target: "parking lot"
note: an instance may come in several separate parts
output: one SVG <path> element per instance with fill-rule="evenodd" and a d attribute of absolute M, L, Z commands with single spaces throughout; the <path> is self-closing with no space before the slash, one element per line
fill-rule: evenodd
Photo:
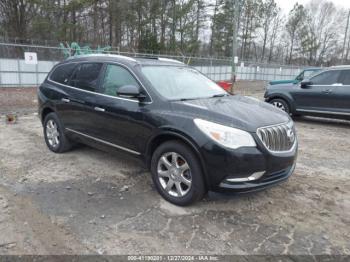
<path fill-rule="evenodd" d="M 153 187 L 149 172 L 138 161 L 123 154 L 112 155 L 84 146 L 64 154 L 54 154 L 49 151 L 44 142 L 41 125 L 37 117 L 31 114 L 25 116 L 22 111 L 16 124 L 6 124 L 3 114 L 0 120 L 0 229 L 1 235 L 0 254 L 247 254 L 291 254 L 295 255 L 350 254 L 350 122 L 307 117 L 295 119 L 299 140 L 298 162 L 294 175 L 285 183 L 262 192 L 243 195 L 224 195 L 210 192 L 203 201 L 186 208 L 174 206 L 164 201 Z M 249 94 L 261 98 L 262 90 L 252 90 Z"/>

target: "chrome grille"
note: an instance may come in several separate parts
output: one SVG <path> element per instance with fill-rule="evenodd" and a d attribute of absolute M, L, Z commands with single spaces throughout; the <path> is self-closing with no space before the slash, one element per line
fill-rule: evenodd
<path fill-rule="evenodd" d="M 265 147 L 271 151 L 277 152 L 288 151 L 292 148 L 295 142 L 296 138 L 295 131 L 292 120 L 290 122 L 273 126 L 263 127 L 257 129 L 257 134 L 258 136 L 265 146 Z"/>

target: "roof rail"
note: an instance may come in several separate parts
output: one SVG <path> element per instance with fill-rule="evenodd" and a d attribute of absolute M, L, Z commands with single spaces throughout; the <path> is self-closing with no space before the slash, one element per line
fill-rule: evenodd
<path fill-rule="evenodd" d="M 346 68 L 350 67 L 350 65 L 339 65 L 335 66 L 331 66 L 331 68 Z"/>
<path fill-rule="evenodd" d="M 119 58 L 131 61 L 136 62 L 136 60 L 130 57 L 121 55 L 109 54 L 82 54 L 84 55 L 80 55 L 72 56 L 68 58 L 67 57 L 67 61 L 69 59 L 80 58 L 87 57 L 91 57 L 95 56 L 95 57 L 99 56 L 103 56 L 110 57 Z"/>
<path fill-rule="evenodd" d="M 172 62 L 176 63 L 185 64 L 183 62 L 173 59 L 166 58 L 158 57 L 158 60 L 161 61 L 168 62 Z"/>

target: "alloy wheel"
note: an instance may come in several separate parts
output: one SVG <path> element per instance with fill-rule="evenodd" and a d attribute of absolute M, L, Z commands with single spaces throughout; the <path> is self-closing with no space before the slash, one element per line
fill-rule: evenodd
<path fill-rule="evenodd" d="M 46 136 L 48 141 L 51 147 L 52 146 L 54 148 L 58 147 L 60 142 L 60 137 L 57 124 L 56 124 L 54 120 L 51 119 L 47 121 L 46 128 Z"/>
<path fill-rule="evenodd" d="M 282 103 L 278 101 L 274 101 L 272 104 L 276 107 L 286 112 L 286 108 L 285 107 Z"/>
<path fill-rule="evenodd" d="M 162 155 L 158 160 L 157 171 L 159 181 L 163 189 L 170 195 L 174 197 L 183 197 L 190 191 L 192 184 L 192 180 L 191 171 L 189 166 L 187 162 L 180 154 L 173 152 L 167 152 Z"/>

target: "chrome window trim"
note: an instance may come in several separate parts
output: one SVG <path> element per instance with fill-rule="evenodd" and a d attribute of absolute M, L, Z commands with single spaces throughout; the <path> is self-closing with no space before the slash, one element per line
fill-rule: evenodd
<path fill-rule="evenodd" d="M 278 151 L 270 150 L 265 144 L 259 136 L 258 133 L 259 129 L 270 128 L 272 128 L 283 125 L 286 125 L 292 121 L 286 121 L 288 122 L 266 126 L 264 126 L 257 128 L 256 133 L 259 139 L 263 145 L 265 149 L 266 149 L 270 152 L 274 154 L 281 154 L 293 152 L 297 144 L 297 136 L 295 132 L 295 138 L 294 142 L 292 146 L 289 150 L 282 151 Z"/>
<path fill-rule="evenodd" d="M 104 62 L 86 61 L 83 61 L 79 62 L 74 62 L 61 64 L 57 66 L 56 67 L 49 75 L 47 79 L 48 80 L 53 83 L 77 90 L 106 97 L 108 97 L 122 100 L 129 101 L 137 103 L 141 103 L 137 100 L 108 95 L 96 92 L 94 92 L 74 87 L 60 83 L 55 81 L 50 78 L 52 73 L 59 67 L 64 65 L 76 63 L 78 64 L 81 63 L 100 63 L 108 65 L 109 64 L 113 64 L 121 66 L 127 69 L 133 76 L 140 85 L 145 91 L 150 98 L 151 102 L 142 102 L 144 104 L 152 104 L 153 102 L 152 96 L 149 93 L 145 87 L 135 73 L 127 66 L 121 63 L 110 61 Z"/>
<path fill-rule="evenodd" d="M 77 134 L 91 139 L 104 144 L 123 150 L 136 155 L 141 155 L 141 153 L 124 147 L 122 146 L 117 145 L 101 139 L 85 134 L 75 130 L 69 128 L 65 128 L 65 130 L 72 132 Z"/>
<path fill-rule="evenodd" d="M 350 113 L 344 112 L 338 112 L 330 111 L 314 110 L 310 110 L 300 109 L 295 110 L 298 112 L 303 112 L 318 113 L 327 114 L 342 115 L 350 115 Z"/>

